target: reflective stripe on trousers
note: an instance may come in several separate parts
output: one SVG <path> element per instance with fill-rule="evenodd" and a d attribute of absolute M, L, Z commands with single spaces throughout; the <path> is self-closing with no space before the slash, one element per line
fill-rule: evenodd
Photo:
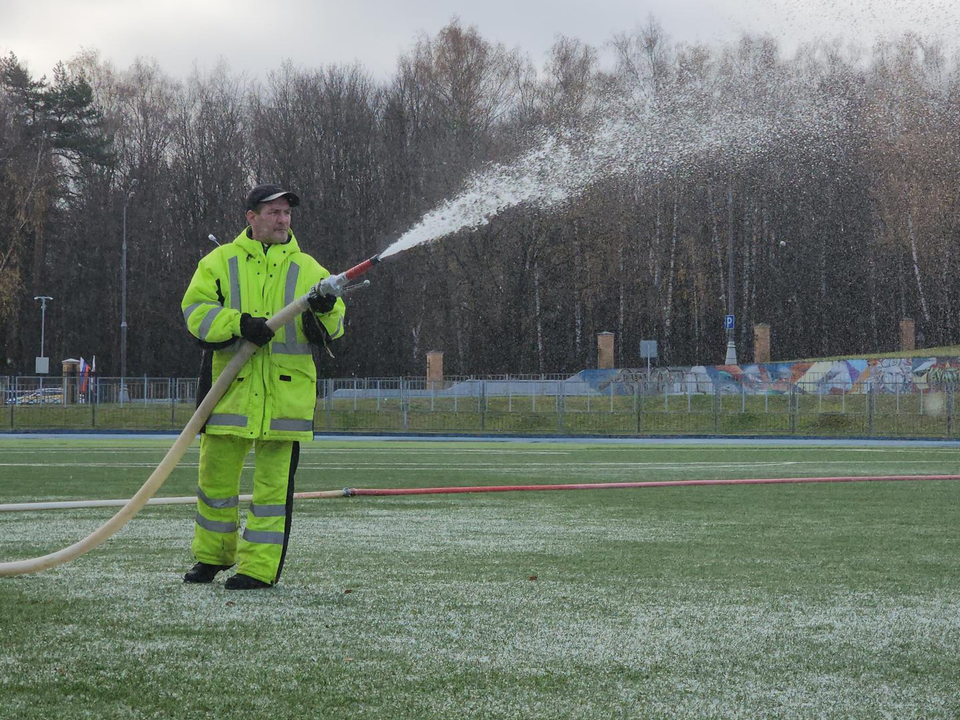
<path fill-rule="evenodd" d="M 286 505 L 257 505 L 251 502 L 250 511 L 255 517 L 276 517 L 285 516 L 286 512 Z"/>
<path fill-rule="evenodd" d="M 210 532 L 223 534 L 236 532 L 238 528 L 237 522 L 225 522 L 209 520 L 197 511 L 195 519 L 197 525 Z"/>
<path fill-rule="evenodd" d="M 255 543 L 279 545 L 283 545 L 285 537 L 284 532 L 255 531 L 248 528 L 243 531 L 243 539 L 248 542 Z"/>
<path fill-rule="evenodd" d="M 239 495 L 234 495 L 230 497 L 219 499 L 213 499 L 208 497 L 199 486 L 197 492 L 199 500 L 208 507 L 218 509 L 235 507 L 239 505 Z"/>

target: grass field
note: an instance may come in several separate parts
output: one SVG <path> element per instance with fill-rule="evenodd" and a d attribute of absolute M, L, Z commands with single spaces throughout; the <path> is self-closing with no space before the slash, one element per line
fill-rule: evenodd
<path fill-rule="evenodd" d="M 0 717 L 125 717 L 626 718 L 827 717 L 956 718 L 960 710 L 960 482 L 931 482 L 715 487 L 344 499 L 299 502 L 283 580 L 271 591 L 235 594 L 213 586 L 183 586 L 194 513 L 190 506 L 149 507 L 107 544 L 71 564 L 39 574 L 0 580 Z M 835 475 L 952 474 L 960 469 L 960 450 L 953 448 L 740 447 L 343 441 L 304 445 L 297 489 Z M 0 501 L 130 497 L 161 458 L 168 441 L 0 439 Z M 24 558 L 59 549 L 98 527 L 111 511 L 93 509 L 0 514 L 0 561 Z M 196 446 L 159 494 L 188 495 L 195 492 Z"/>

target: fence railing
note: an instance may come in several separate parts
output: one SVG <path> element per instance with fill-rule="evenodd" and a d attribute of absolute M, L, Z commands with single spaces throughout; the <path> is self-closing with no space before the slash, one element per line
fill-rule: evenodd
<path fill-rule="evenodd" d="M 319 381 L 315 428 L 317 432 L 612 435 L 764 435 L 959 438 L 955 386 L 928 388 L 909 386 L 886 391 L 879 386 L 844 388 L 813 383 L 744 385 L 665 382 L 646 378 L 597 382 L 574 376 L 447 377 L 443 382 L 429 382 L 424 378 L 361 378 L 327 379 Z M 0 430 L 108 430 L 179 431 L 193 414 L 197 382 L 195 378 L 77 378 L 0 377 Z"/>

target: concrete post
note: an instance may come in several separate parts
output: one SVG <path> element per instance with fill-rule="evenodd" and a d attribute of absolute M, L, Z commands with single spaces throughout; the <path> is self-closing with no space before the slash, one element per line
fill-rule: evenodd
<path fill-rule="evenodd" d="M 754 325 L 754 353 L 753 358 L 755 363 L 769 363 L 771 358 L 770 337 L 770 325 L 762 323 Z"/>
<path fill-rule="evenodd" d="M 900 321 L 900 350 L 905 351 L 911 351 L 916 349 L 916 344 L 915 323 L 913 319 L 905 318 Z"/>
<path fill-rule="evenodd" d="M 608 332 L 602 332 L 598 334 L 598 369 L 612 369 L 615 367 L 614 352 L 614 333 Z"/>
<path fill-rule="evenodd" d="M 79 360 L 70 358 L 62 361 L 62 378 L 63 382 L 62 389 L 62 394 L 63 404 L 75 404 L 77 401 L 79 365 Z"/>
<path fill-rule="evenodd" d="M 442 386 L 444 374 L 443 367 L 443 351 L 429 351 L 427 354 L 427 377 L 428 389 L 436 389 Z"/>

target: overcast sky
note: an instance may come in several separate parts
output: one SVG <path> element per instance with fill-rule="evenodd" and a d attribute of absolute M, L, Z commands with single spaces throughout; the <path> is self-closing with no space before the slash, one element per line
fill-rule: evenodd
<path fill-rule="evenodd" d="M 460 0 L 284 0 L 275 4 L 253 0 L 0 0 L 0 53 L 15 52 L 35 75 L 49 74 L 57 60 L 67 60 L 83 48 L 95 48 L 122 70 L 139 55 L 156 58 L 164 70 L 175 77 L 186 77 L 196 62 L 201 69 L 211 69 L 222 57 L 232 69 L 260 78 L 286 58 L 303 67 L 358 61 L 379 79 L 391 75 L 399 55 L 409 50 L 421 32 L 431 36 L 456 16 L 464 26 L 476 26 L 485 39 L 527 52 L 539 66 L 558 34 L 573 37 L 600 48 L 616 33 L 635 29 L 653 15 L 674 40 L 718 44 L 747 33 L 767 32 L 779 38 L 789 53 L 797 42 L 819 36 L 840 36 L 867 44 L 876 36 L 911 30 L 952 40 L 960 29 L 958 0 L 474 0 L 468 3 Z"/>

